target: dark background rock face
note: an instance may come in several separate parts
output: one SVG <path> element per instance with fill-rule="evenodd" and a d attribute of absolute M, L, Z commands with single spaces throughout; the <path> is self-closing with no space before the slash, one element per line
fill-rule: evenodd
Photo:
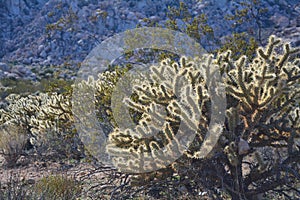
<path fill-rule="evenodd" d="M 67 61 L 71 61 L 75 63 L 81 62 L 96 45 L 106 38 L 116 33 L 135 28 L 137 24 L 143 24 L 143 19 L 147 18 L 151 21 L 163 24 L 166 19 L 166 13 L 169 6 L 174 6 L 179 5 L 179 1 L 165 0 L 160 1 L 152 0 L 111 0 L 98 1 L 92 0 L 0 0 L 0 62 L 20 63 L 26 65 L 38 64 L 47 66 L 52 64 L 57 65 L 61 64 Z M 269 10 L 263 17 L 263 39 L 266 39 L 271 33 L 290 41 L 295 45 L 299 45 L 300 41 L 300 3 L 296 0 L 262 0 L 262 5 Z M 234 31 L 247 31 L 253 22 L 246 23 L 233 30 L 229 21 L 224 21 L 225 14 L 233 14 L 238 6 L 235 1 L 225 0 L 203 0 L 198 2 L 195 0 L 188 0 L 183 2 L 185 2 L 191 12 L 195 15 L 203 13 L 207 15 L 209 25 L 213 27 L 215 31 L 215 36 L 219 38 L 229 35 Z"/>

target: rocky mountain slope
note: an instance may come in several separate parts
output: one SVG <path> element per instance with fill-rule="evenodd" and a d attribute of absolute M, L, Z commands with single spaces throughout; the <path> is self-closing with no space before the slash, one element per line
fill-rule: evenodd
<path fill-rule="evenodd" d="M 75 64 L 81 62 L 96 45 L 106 38 L 116 33 L 124 31 L 128 29 L 135 28 L 137 24 L 145 25 L 146 17 L 148 22 L 158 23 L 162 23 L 167 19 L 166 14 L 169 6 L 179 6 L 179 1 L 165 0 L 158 1 L 156 0 L 105 0 L 101 1 L 93 0 L 5 0 L 0 0 L 0 62 L 2 62 L 0 69 L 0 78 L 10 73 L 3 73 L 7 71 L 11 72 L 11 68 L 4 64 L 8 62 L 9 66 L 17 64 L 20 66 L 15 69 L 26 77 L 30 75 L 30 72 L 26 71 L 27 66 L 43 66 L 67 64 Z M 275 34 L 290 41 L 296 46 L 300 46 L 300 2 L 297 0 L 261 0 L 261 6 L 268 9 L 266 13 L 262 15 L 262 39 L 267 38 L 271 34 Z M 221 38 L 235 31 L 254 31 L 249 29 L 253 21 L 240 25 L 238 29 L 233 30 L 231 22 L 223 18 L 229 14 L 234 14 L 239 7 L 234 1 L 228 0 L 186 0 L 185 2 L 188 6 L 190 11 L 195 15 L 203 13 L 207 15 L 209 25 L 213 27 L 216 38 Z M 19 68 L 24 72 L 20 72 Z"/>

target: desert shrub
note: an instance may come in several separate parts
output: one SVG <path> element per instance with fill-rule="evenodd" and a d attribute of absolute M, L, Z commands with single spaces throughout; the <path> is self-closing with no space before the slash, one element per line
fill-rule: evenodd
<path fill-rule="evenodd" d="M 168 7 L 167 15 L 168 19 L 164 25 L 167 28 L 185 33 L 199 42 L 209 53 L 226 52 L 229 48 L 232 52 L 232 59 L 238 59 L 241 55 L 245 55 L 251 59 L 254 58 L 258 45 L 263 43 L 263 37 L 266 37 L 263 32 L 263 21 L 267 21 L 268 17 L 267 16 L 268 10 L 262 6 L 262 2 L 258 0 L 252 0 L 248 2 L 242 1 L 235 1 L 238 8 L 235 13 L 224 16 L 224 20 L 232 25 L 232 31 L 221 40 L 215 37 L 214 28 L 209 23 L 205 13 L 194 15 L 188 9 L 184 2 L 180 2 L 179 6 Z M 245 26 L 248 30 L 243 30 Z"/>
<path fill-rule="evenodd" d="M 35 82 L 28 80 L 21 80 L 23 81 L 13 79 L 5 78 L 4 78 L 0 80 L 3 88 L 0 93 L 1 99 L 3 99 L 8 96 L 8 95 L 13 93 L 15 94 L 19 94 L 28 95 L 32 93 L 37 91 L 37 82 Z"/>
<path fill-rule="evenodd" d="M 18 172 L 16 173 L 11 173 L 6 183 L 1 180 L 0 185 L 0 199 L 15 200 L 23 200 L 42 199 L 49 200 L 53 199 L 64 200 L 71 199 L 75 199 L 80 196 L 81 191 L 81 187 L 79 183 L 74 179 L 68 177 L 64 175 L 54 175 L 42 178 L 42 179 L 35 181 L 31 179 L 29 180 L 24 179 Z"/>
<path fill-rule="evenodd" d="M 11 94 L 18 94 L 24 97 L 38 92 L 47 93 L 69 94 L 69 96 L 72 92 L 72 88 L 71 86 L 73 82 L 74 81 L 54 78 L 51 78 L 43 79 L 40 81 L 23 80 L 15 79 L 4 78 L 0 80 L 0 89 L 1 87 L 0 95 L 0 99 L 4 99 Z"/>
<path fill-rule="evenodd" d="M 24 148 L 28 138 L 27 130 L 15 121 L 12 120 L 5 123 L 0 126 L 0 155 L 2 155 L 5 159 L 7 167 L 11 167 L 15 166 L 18 160 L 24 152 Z"/>
<path fill-rule="evenodd" d="M 264 24 L 267 21 L 269 24 L 270 22 L 268 18 L 268 8 L 266 8 L 261 0 L 251 0 L 247 2 L 243 1 L 238 1 L 236 2 L 239 7 L 240 8 L 237 8 L 234 14 L 226 14 L 225 19 L 233 22 L 232 25 L 233 28 L 242 28 L 238 26 L 244 25 L 242 26 L 247 27 L 247 31 L 246 32 L 250 33 L 250 36 L 257 39 L 256 40 L 261 44 L 264 42 L 262 41 Z"/>
<path fill-rule="evenodd" d="M 222 46 L 215 51 L 218 52 L 218 51 L 222 53 L 226 52 L 229 48 L 231 51 L 231 57 L 234 59 L 238 59 L 240 56 L 245 55 L 249 58 L 252 59 L 254 58 L 256 53 L 256 49 L 258 48 L 258 43 L 255 38 L 250 36 L 244 32 L 242 33 L 234 33 L 233 35 L 225 37 L 225 42 L 221 45 Z"/>
<path fill-rule="evenodd" d="M 56 199 L 63 200 L 76 199 L 79 195 L 81 191 L 81 187 L 79 183 L 74 179 L 68 177 L 64 175 L 51 175 L 53 176 L 44 177 L 40 180 L 36 182 L 33 188 L 33 191 L 35 191 L 35 195 L 41 199 L 48 199 L 46 200 Z"/>

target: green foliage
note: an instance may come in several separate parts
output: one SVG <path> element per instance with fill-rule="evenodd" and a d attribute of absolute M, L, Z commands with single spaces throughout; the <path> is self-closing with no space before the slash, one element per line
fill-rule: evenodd
<path fill-rule="evenodd" d="M 46 35 L 47 33 L 49 37 L 51 32 L 62 31 L 75 31 L 76 29 L 76 22 L 78 21 L 78 17 L 76 13 L 71 9 L 73 8 L 69 8 L 69 9 L 65 15 L 60 18 L 54 23 L 47 24 L 45 28 L 46 32 Z M 50 13 L 50 16 L 53 17 L 54 15 L 54 13 Z M 60 9 L 59 7 L 58 9 Z"/>
<path fill-rule="evenodd" d="M 40 92 L 64 94 L 68 95 L 72 94 L 72 88 L 71 86 L 74 82 L 70 80 L 58 79 L 55 78 L 43 79 L 40 82 L 28 80 L 22 80 L 5 78 L 0 80 L 0 82 L 4 90 L 1 90 L 0 95 L 3 99 L 9 95 L 10 94 L 18 94 L 22 96 L 24 96 L 35 93 Z"/>
<path fill-rule="evenodd" d="M 187 7 L 184 2 L 180 2 L 179 8 L 174 7 L 170 7 L 169 6 L 167 15 L 168 19 L 165 25 L 166 27 L 176 31 L 180 31 L 187 34 L 189 36 L 198 40 L 199 41 L 201 40 L 203 36 L 208 35 L 213 36 L 213 30 L 207 23 L 207 18 L 204 14 L 198 15 L 193 17 L 189 11 Z M 182 26 L 178 24 L 178 20 L 183 23 L 183 26 Z"/>
<path fill-rule="evenodd" d="M 77 198 L 81 191 L 81 187 L 79 183 L 74 179 L 68 177 L 64 175 L 52 175 L 54 176 L 45 177 L 40 180 L 35 184 L 34 189 L 35 192 L 37 196 L 43 199 L 56 200 L 56 199 L 61 200 L 66 200 L 75 199 Z"/>
<path fill-rule="evenodd" d="M 168 19 L 165 26 L 173 30 L 180 31 L 195 39 L 200 42 L 201 42 L 204 37 L 207 37 L 209 41 L 220 47 L 212 51 L 215 52 L 223 52 L 229 49 L 232 51 L 232 57 L 235 59 L 242 55 L 246 55 L 248 58 L 252 59 L 255 55 L 255 51 L 258 46 L 259 41 L 261 44 L 262 18 L 264 17 L 260 16 L 268 11 L 261 7 L 261 2 L 256 0 L 247 2 L 243 1 L 236 2 L 243 8 L 240 10 L 236 10 L 235 14 L 231 15 L 227 15 L 224 20 L 233 21 L 233 29 L 242 24 L 249 23 L 247 33 L 245 32 L 238 33 L 234 32 L 230 35 L 226 36 L 224 40 L 220 42 L 217 38 L 214 37 L 214 31 L 212 27 L 207 23 L 207 18 L 204 14 L 193 16 L 189 11 L 186 5 L 181 1 L 179 8 L 173 7 L 169 7 L 167 15 Z M 179 21 L 183 23 L 183 25 L 179 25 Z M 253 31 L 257 29 L 257 33 Z M 250 23 L 254 21 L 256 23 Z"/>
<path fill-rule="evenodd" d="M 5 79 L 1 79 L 1 84 L 5 89 L 0 92 L 0 96 L 3 98 L 10 94 L 22 94 L 27 95 L 35 92 L 39 90 L 38 84 L 39 83 L 28 80 L 22 80 L 22 81 L 15 79 L 3 78 Z"/>
<path fill-rule="evenodd" d="M 51 94 L 52 93 L 62 94 L 68 96 L 70 96 L 72 93 L 73 91 L 72 84 L 75 82 L 71 80 L 58 79 L 52 78 L 54 79 L 42 79 L 40 83 L 40 87 L 43 88 L 39 91 L 44 92 L 46 92 Z"/>
<path fill-rule="evenodd" d="M 262 22 L 263 18 L 265 20 L 267 19 L 262 15 L 268 12 L 268 9 L 264 7 L 261 1 L 262 0 L 252 0 L 250 1 L 239 1 L 238 3 L 241 7 L 241 9 L 237 9 L 233 15 L 226 15 L 225 18 L 226 20 L 230 20 L 234 22 L 232 26 L 235 28 L 241 25 L 246 23 L 250 24 L 247 31 L 250 35 L 254 37 L 261 43 L 262 43 Z"/>
<path fill-rule="evenodd" d="M 215 51 L 218 51 L 222 53 L 226 52 L 229 48 L 231 51 L 231 57 L 236 60 L 237 59 L 242 55 L 246 55 L 248 59 L 252 60 L 254 57 L 256 53 L 256 50 L 258 46 L 258 44 L 254 37 L 250 37 L 245 33 L 235 33 L 231 36 L 227 36 L 225 39 L 225 43 L 223 43 L 221 47 L 217 50 Z"/>
<path fill-rule="evenodd" d="M 260 15 L 264 13 L 268 12 L 268 9 L 262 6 L 262 4 L 260 0 L 253 0 L 249 1 L 242 1 L 238 2 L 241 7 L 242 5 L 242 8 L 238 10 L 235 10 L 235 11 L 234 15 L 227 15 L 226 18 L 228 20 L 234 20 L 236 23 L 232 25 L 235 26 L 236 26 L 246 22 L 250 22 L 254 20 L 260 20 Z"/>

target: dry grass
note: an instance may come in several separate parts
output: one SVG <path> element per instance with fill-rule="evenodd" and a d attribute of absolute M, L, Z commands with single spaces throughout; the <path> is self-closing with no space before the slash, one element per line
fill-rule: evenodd
<path fill-rule="evenodd" d="M 27 137 L 25 129 L 21 126 L 17 124 L 14 122 L 6 122 L 6 123 L 0 126 L 0 153 L 5 159 L 7 167 L 11 167 L 15 166 L 18 160 L 21 156 L 23 152 L 25 145 L 27 141 Z"/>

